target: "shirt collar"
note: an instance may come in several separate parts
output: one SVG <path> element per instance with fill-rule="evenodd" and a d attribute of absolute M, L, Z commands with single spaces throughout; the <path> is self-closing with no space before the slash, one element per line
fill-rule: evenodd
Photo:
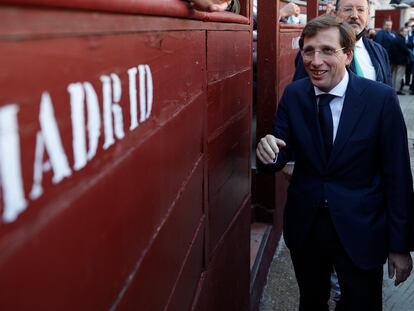
<path fill-rule="evenodd" d="M 322 91 L 318 88 L 315 85 L 314 87 L 315 95 L 318 96 L 322 94 L 330 94 L 334 95 L 338 97 L 342 97 L 344 96 L 348 85 L 349 79 L 349 75 L 347 70 L 345 70 L 345 74 L 343 78 L 331 91 L 327 92 L 327 93 Z"/>
<path fill-rule="evenodd" d="M 355 47 L 356 48 L 364 48 L 364 46 L 362 38 L 360 38 L 357 42 L 356 40 Z"/>

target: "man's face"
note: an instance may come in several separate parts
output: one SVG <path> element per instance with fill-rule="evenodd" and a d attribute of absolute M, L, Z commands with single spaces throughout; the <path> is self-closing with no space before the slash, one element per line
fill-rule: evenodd
<path fill-rule="evenodd" d="M 313 85 L 325 92 L 329 92 L 333 88 L 341 81 L 345 73 L 346 65 L 349 65 L 352 59 L 352 51 L 345 53 L 338 39 L 340 38 L 339 30 L 334 27 L 318 31 L 318 32 L 314 37 L 305 37 L 302 52 L 302 56 L 305 68 L 310 78 Z"/>
<path fill-rule="evenodd" d="M 392 21 L 386 21 L 384 24 L 383 29 L 387 31 L 391 31 L 392 29 Z"/>
<path fill-rule="evenodd" d="M 347 22 L 354 28 L 356 33 L 359 33 L 368 26 L 368 21 L 369 13 L 367 0 L 341 0 L 339 6 L 337 14 L 340 19 Z"/>
<path fill-rule="evenodd" d="M 193 0 L 191 1 L 190 1 L 196 9 L 207 11 L 225 11 L 230 1 L 231 0 Z"/>

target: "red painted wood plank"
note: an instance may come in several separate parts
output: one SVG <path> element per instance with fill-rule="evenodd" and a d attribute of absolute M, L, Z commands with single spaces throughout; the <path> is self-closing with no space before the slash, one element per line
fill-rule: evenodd
<path fill-rule="evenodd" d="M 197 260 L 189 262 L 191 270 L 195 271 L 186 282 L 191 293 L 191 286 L 194 290 L 201 274 L 202 264 L 202 249 L 204 226 L 204 220 L 200 221 L 201 217 L 202 191 L 202 166 L 200 165 L 195 172 L 179 201 L 175 207 L 167 221 L 159 233 L 151 248 L 143 260 L 135 274 L 131 275 L 133 278 L 120 302 L 116 310 L 162 310 L 167 303 L 176 280 L 180 275 L 180 271 L 185 264 L 186 253 L 190 251 L 192 240 L 195 244 L 193 247 Z M 186 298 L 191 300 L 191 296 Z"/>
<path fill-rule="evenodd" d="M 248 24 L 250 19 L 240 15 L 227 12 L 220 12 L 210 13 L 193 10 L 187 3 L 180 0 L 154 0 L 150 1 L 142 0 L 120 0 L 116 1 L 108 0 L 73 0 L 69 1 L 61 0 L 2 0 L 0 3 L 7 4 L 13 4 L 38 5 L 52 7 L 58 7 L 74 9 L 84 9 L 100 11 L 116 12 L 140 14 L 161 16 L 182 17 L 191 18 L 208 21 L 218 21 L 235 23 Z"/>
<path fill-rule="evenodd" d="M 220 238 L 227 228 L 245 198 L 250 192 L 250 130 L 251 118 L 250 114 L 247 110 L 240 118 L 231 125 L 220 135 L 210 142 L 208 147 L 209 153 L 208 171 L 209 185 L 208 193 L 209 203 L 209 244 L 210 256 L 217 244 Z"/>
<path fill-rule="evenodd" d="M 236 310 L 245 311 L 249 310 L 249 247 L 248 242 L 250 238 L 250 198 L 248 197 L 241 205 L 240 209 L 233 219 L 229 228 L 225 233 L 207 268 L 205 279 L 200 284 L 201 287 L 199 291 L 200 295 L 196 297 L 192 311 L 229 310 Z"/>
<path fill-rule="evenodd" d="M 208 78 L 209 83 L 226 78 L 251 68 L 251 59 L 252 43 L 251 33 L 246 31 L 229 32 L 223 31 L 209 31 L 207 36 L 208 54 L 207 58 Z"/>
<path fill-rule="evenodd" d="M 295 28 L 281 28 L 280 32 L 279 47 L 279 71 L 278 69 L 279 80 L 278 93 L 280 98 L 283 93 L 284 88 L 290 83 L 292 82 L 294 71 L 294 61 L 296 56 L 299 51 L 299 45 L 298 43 L 303 27 L 297 27 Z"/>
<path fill-rule="evenodd" d="M 203 263 L 204 243 L 205 232 L 199 232 L 199 233 L 194 240 L 191 248 L 186 259 L 185 265 L 183 267 L 180 275 L 176 282 L 173 293 L 171 294 L 168 305 L 164 309 L 168 311 L 183 310 L 190 310 L 195 295 L 199 280 L 202 274 Z"/>
<path fill-rule="evenodd" d="M 100 12 L 78 11 L 62 10 L 62 9 L 25 6 L 3 6 L 0 10 L 0 40 L 22 40 L 30 38 L 42 39 L 51 38 L 58 36 L 83 36 L 133 33 L 151 31 L 160 31 L 214 29 L 219 30 L 250 30 L 250 25 L 227 23 L 211 23 L 200 21 L 181 18 L 159 17 L 130 14 Z"/>
<path fill-rule="evenodd" d="M 210 84 L 208 88 L 208 119 L 207 123 L 208 127 L 208 135 L 209 139 L 212 139 L 231 123 L 233 118 L 242 111 L 248 109 L 251 104 L 252 96 L 252 75 L 251 70 L 247 70 L 215 83 Z"/>

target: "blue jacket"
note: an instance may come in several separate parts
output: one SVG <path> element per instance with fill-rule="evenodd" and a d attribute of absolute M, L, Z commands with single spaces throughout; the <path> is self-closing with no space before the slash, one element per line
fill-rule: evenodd
<path fill-rule="evenodd" d="M 313 86 L 308 78 L 296 81 L 287 86 L 279 104 L 277 113 L 274 119 L 273 135 L 286 141 L 286 147 L 281 149 L 276 163 L 267 167 L 275 171 L 282 169 L 291 158 L 294 151 L 296 164 L 289 187 L 284 216 L 284 236 L 287 246 L 291 249 L 300 249 L 305 242 L 321 203 L 326 199 L 337 232 L 343 246 L 354 263 L 360 268 L 367 269 L 382 266 L 389 252 L 404 252 L 412 249 L 414 236 L 411 231 L 413 224 L 412 181 L 406 129 L 403 117 L 395 91 L 391 87 L 366 79 L 360 78 L 349 71 L 349 81 L 337 134 L 331 155 L 327 160 L 323 148 L 322 137 L 317 119 L 317 106 Z"/>
<path fill-rule="evenodd" d="M 382 29 L 378 31 L 373 40 L 385 48 L 385 50 L 389 53 L 391 47 L 395 38 L 395 33 L 390 31 L 386 31 Z"/>
<path fill-rule="evenodd" d="M 410 61 L 410 52 L 404 38 L 401 34 L 397 33 L 393 43 L 390 48 L 389 53 L 389 59 L 391 64 L 398 65 L 405 65 L 409 63 Z"/>
<path fill-rule="evenodd" d="M 375 42 L 365 37 L 361 37 L 366 48 L 376 72 L 376 81 L 384 83 L 392 87 L 391 73 L 389 60 L 388 55 L 386 51 L 382 46 Z M 295 64 L 296 68 L 293 80 L 294 81 L 308 76 L 305 70 L 300 52 L 296 55 Z M 354 65 L 353 61 L 350 66 L 351 71 L 355 72 Z"/>

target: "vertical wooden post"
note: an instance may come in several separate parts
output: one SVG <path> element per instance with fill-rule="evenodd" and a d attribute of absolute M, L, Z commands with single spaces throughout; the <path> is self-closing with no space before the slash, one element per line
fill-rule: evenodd
<path fill-rule="evenodd" d="M 318 16 L 319 10 L 319 0 L 311 0 L 307 1 L 307 21 L 309 21 L 314 18 Z"/>
<path fill-rule="evenodd" d="M 257 99 L 256 114 L 257 120 L 256 137 L 256 141 L 267 134 L 271 133 L 271 126 L 273 117 L 276 111 L 278 94 L 278 84 L 277 65 L 279 41 L 279 25 L 278 21 L 279 9 L 279 1 L 258 0 L 258 19 L 257 23 L 258 27 L 257 50 Z M 275 205 L 275 175 L 262 173 L 258 172 L 256 179 L 256 193 L 257 205 L 269 209 L 274 209 Z"/>

